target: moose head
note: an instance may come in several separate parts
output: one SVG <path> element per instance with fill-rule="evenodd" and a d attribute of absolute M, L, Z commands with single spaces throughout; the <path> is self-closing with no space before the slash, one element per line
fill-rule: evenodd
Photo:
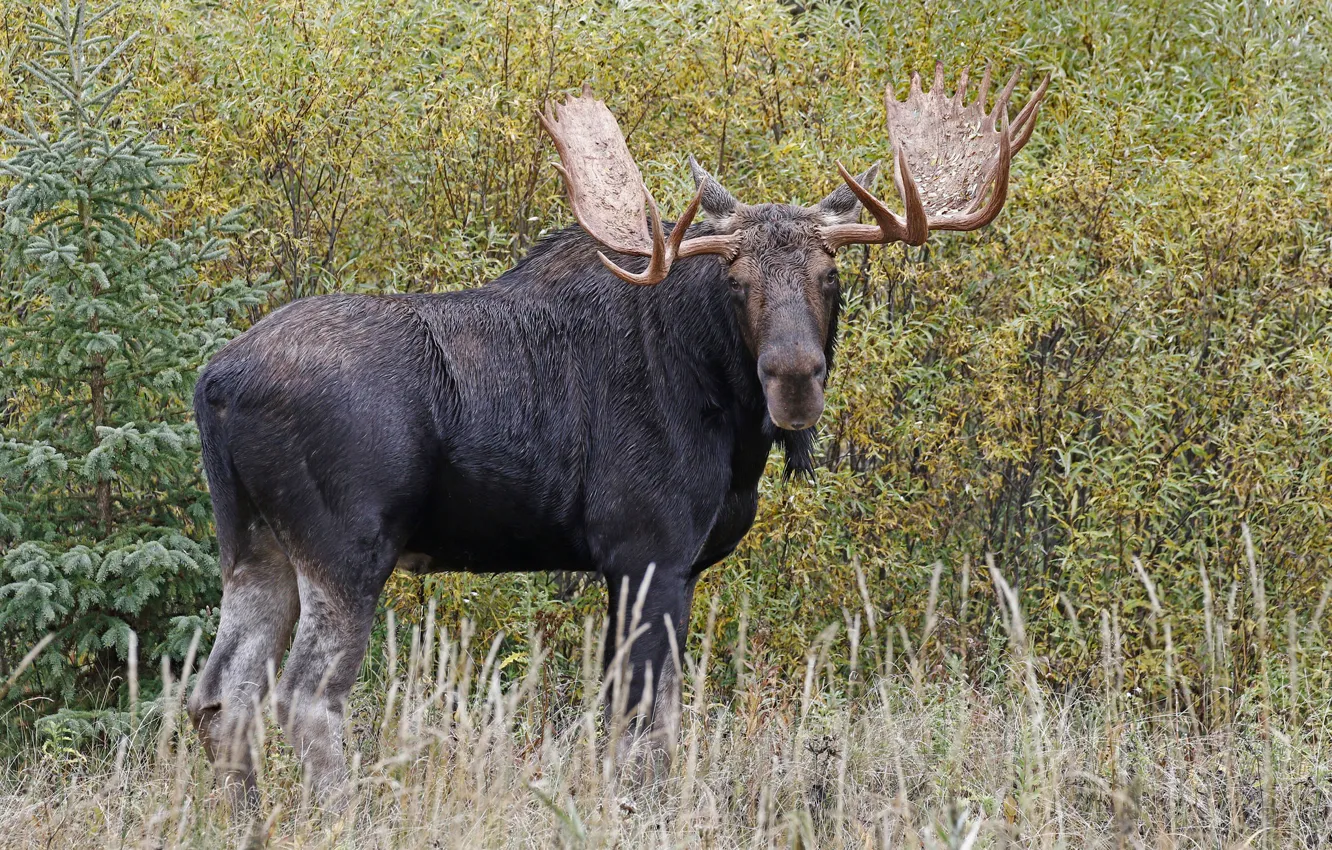
<path fill-rule="evenodd" d="M 894 179 L 905 210 L 900 217 L 872 193 L 878 165 L 855 178 L 838 162 L 842 185 L 813 207 L 768 203 L 742 204 L 690 157 L 697 192 L 668 235 L 615 118 L 585 85 L 583 95 L 547 107 L 539 120 L 556 145 L 573 211 L 582 228 L 601 244 L 621 254 L 649 258 L 645 270 L 633 274 L 599 253 L 608 270 L 631 284 L 654 285 L 666 279 L 675 260 L 701 254 L 717 255 L 724 263 L 744 342 L 755 359 L 769 415 L 782 429 L 799 430 L 812 426 L 822 413 L 828 364 L 841 296 L 835 253 L 847 245 L 901 242 L 921 246 L 932 230 L 973 231 L 993 221 L 1005 204 L 1011 158 L 1029 139 L 1050 78 L 1046 78 L 1010 125 L 1007 108 L 1019 74 L 1014 72 L 987 114 L 985 106 L 992 75 L 987 67 L 975 100 L 965 105 L 968 73 L 964 72 L 952 97 L 945 94 L 943 64 L 937 63 L 930 92 L 923 92 L 919 73 L 913 74 L 908 99 L 899 102 L 889 86 L 886 97 Z M 687 230 L 700 209 L 713 221 L 709 232 L 689 237 Z M 873 224 L 859 224 L 862 208 L 870 214 Z"/>

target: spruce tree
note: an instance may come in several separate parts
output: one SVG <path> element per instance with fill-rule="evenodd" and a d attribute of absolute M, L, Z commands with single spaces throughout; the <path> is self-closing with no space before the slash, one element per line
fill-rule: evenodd
<path fill-rule="evenodd" d="M 237 214 L 186 226 L 168 219 L 166 201 L 177 186 L 172 177 L 190 162 L 136 127 L 120 108 L 131 82 L 124 58 L 133 40 L 93 34 L 115 9 L 95 12 L 67 2 L 30 24 L 31 42 L 41 57 L 20 66 L 21 128 L 5 128 L 0 157 L 0 525 L 0 685 L 27 650 L 50 632 L 56 637 L 0 703 L 10 727 L 30 725 L 40 714 L 75 735 L 106 727 L 126 705 L 124 671 L 135 633 L 142 673 L 157 671 L 162 654 L 178 657 L 197 629 L 209 630 L 208 606 L 217 601 L 219 578 L 189 401 L 198 367 L 235 333 L 233 315 L 262 305 L 269 288 L 237 280 L 216 283 L 200 271 L 218 272 Z"/>

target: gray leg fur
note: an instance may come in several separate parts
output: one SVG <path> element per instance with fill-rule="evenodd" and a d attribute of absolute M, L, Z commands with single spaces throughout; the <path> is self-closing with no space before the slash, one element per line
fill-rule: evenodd
<path fill-rule="evenodd" d="M 367 646 L 377 599 L 348 599 L 345 594 L 302 569 L 297 579 L 302 613 L 294 641 L 277 688 L 278 718 L 291 744 L 300 755 L 316 795 L 327 804 L 335 804 L 348 776 L 342 741 L 346 701 L 356 681 Z"/>
<path fill-rule="evenodd" d="M 256 791 L 252 746 L 258 708 L 268 688 L 268 664 L 278 665 L 286 648 L 299 612 L 296 573 L 267 525 L 252 526 L 240 551 L 231 564 L 223 563 L 223 598 L 218 633 L 211 652 L 188 702 L 189 714 L 205 748 L 234 802 L 253 801 Z"/>

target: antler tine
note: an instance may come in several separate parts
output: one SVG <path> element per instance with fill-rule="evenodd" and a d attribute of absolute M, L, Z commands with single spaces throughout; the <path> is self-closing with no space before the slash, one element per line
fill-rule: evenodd
<path fill-rule="evenodd" d="M 910 172 L 908 162 L 904 151 L 900 146 L 896 146 L 897 167 L 902 188 L 902 194 L 906 215 L 906 232 L 902 240 L 913 246 L 923 245 L 928 237 L 928 219 L 918 187 Z"/>
<path fill-rule="evenodd" d="M 978 91 L 978 96 L 976 102 L 979 106 L 979 110 L 982 114 L 986 112 L 986 101 L 991 83 L 992 71 L 992 63 L 987 63 L 984 72 Z"/>
<path fill-rule="evenodd" d="M 839 175 L 861 203 L 876 221 L 876 225 L 834 225 L 825 229 L 825 233 L 834 236 L 850 233 L 849 227 L 856 227 L 858 232 L 877 231 L 885 237 L 878 241 L 886 241 L 886 234 L 894 234 L 901 230 L 903 226 L 900 219 L 850 174 L 839 160 L 836 164 Z"/>
<path fill-rule="evenodd" d="M 1018 68 L 1012 74 L 997 98 L 992 111 L 985 120 L 984 129 L 993 130 L 1000 125 L 999 118 L 1001 114 L 1006 116 L 1007 106 L 1022 69 Z"/>
<path fill-rule="evenodd" d="M 956 91 L 954 95 L 953 102 L 954 107 L 959 109 L 963 107 L 969 78 L 969 68 L 964 68 L 960 74 Z"/>
<path fill-rule="evenodd" d="M 653 285 L 661 281 L 668 274 L 671 259 L 668 255 L 659 212 L 655 200 L 644 185 L 643 189 L 650 215 L 652 244 L 649 263 L 643 272 L 636 274 L 629 272 L 611 260 L 602 252 L 598 251 L 597 255 L 602 264 L 617 277 L 629 283 L 637 285 Z"/>
<path fill-rule="evenodd" d="M 653 249 L 648 266 L 642 273 L 634 274 L 623 269 L 599 251 L 598 256 L 605 267 L 622 280 L 637 285 L 654 285 L 665 278 L 676 259 L 707 253 L 730 254 L 735 241 L 729 236 L 700 237 L 684 240 L 685 235 L 700 207 L 705 186 L 700 186 L 687 207 L 673 227 L 669 238 L 664 238 L 662 225 L 655 200 L 645 188 L 652 221 Z"/>
<path fill-rule="evenodd" d="M 1048 88 L 1051 77 L 1047 74 L 1036 91 L 1014 120 L 1012 126 L 1015 136 L 1013 140 L 1013 153 L 1018 152 L 1024 147 L 1034 130 L 1036 114 Z"/>
<path fill-rule="evenodd" d="M 685 242 L 684 237 L 688 228 L 692 222 L 700 208 L 705 186 L 700 185 L 684 211 L 673 227 L 669 243 L 669 249 L 674 257 L 690 255 L 682 253 L 682 246 Z M 687 240 L 692 243 L 698 240 Z"/>
<path fill-rule="evenodd" d="M 940 60 L 936 60 L 933 79 L 930 93 L 940 99 L 944 99 L 945 95 L 944 88 L 945 79 L 944 68 L 944 63 Z"/>
<path fill-rule="evenodd" d="M 919 71 L 914 71 L 911 73 L 910 84 L 910 90 L 909 97 L 922 94 L 922 86 L 921 77 Z"/>
<path fill-rule="evenodd" d="M 899 171 L 906 218 L 899 217 L 852 176 L 841 163 L 837 163 L 838 173 L 861 203 L 876 221 L 875 225 L 849 224 L 830 225 L 822 229 L 821 234 L 827 246 L 833 250 L 849 244 L 865 243 L 878 244 L 899 241 L 915 246 L 923 245 L 928 235 L 928 220 L 918 188 L 910 173 L 904 153 L 898 148 L 896 152 L 896 164 Z"/>

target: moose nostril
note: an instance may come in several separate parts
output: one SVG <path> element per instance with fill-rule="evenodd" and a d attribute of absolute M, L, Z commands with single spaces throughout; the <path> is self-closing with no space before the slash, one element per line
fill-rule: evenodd
<path fill-rule="evenodd" d="M 758 371 L 762 378 L 791 378 L 821 380 L 826 376 L 826 363 L 821 351 L 798 349 L 790 352 L 765 352 L 758 359 Z"/>
<path fill-rule="evenodd" d="M 757 362 L 758 372 L 761 378 L 768 378 L 774 374 L 773 366 L 774 364 L 774 358 L 769 353 L 764 353 L 759 356 Z"/>

